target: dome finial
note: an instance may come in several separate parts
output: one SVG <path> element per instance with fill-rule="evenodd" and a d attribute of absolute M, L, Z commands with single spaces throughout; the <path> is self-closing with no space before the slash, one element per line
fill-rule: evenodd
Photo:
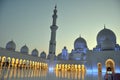
<path fill-rule="evenodd" d="M 57 7 L 57 3 L 55 6 L 55 10 Z"/>
<path fill-rule="evenodd" d="M 54 14 L 58 13 L 57 12 L 57 5 L 55 5 Z"/>
<path fill-rule="evenodd" d="M 10 40 L 13 41 L 13 38 Z"/>
<path fill-rule="evenodd" d="M 104 28 L 105 30 L 106 26 L 104 23 Z"/>
<path fill-rule="evenodd" d="M 81 34 L 79 36 L 81 39 Z"/>

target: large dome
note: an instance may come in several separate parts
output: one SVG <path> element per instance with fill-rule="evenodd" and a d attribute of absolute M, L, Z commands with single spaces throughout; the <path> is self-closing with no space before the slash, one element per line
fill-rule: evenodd
<path fill-rule="evenodd" d="M 22 50 L 19 52 L 24 53 L 28 54 L 29 49 L 28 48 L 25 44 L 21 49 Z"/>
<path fill-rule="evenodd" d="M 114 50 L 115 46 L 110 40 L 106 39 L 105 39 L 101 45 L 101 49 L 104 50 Z"/>
<path fill-rule="evenodd" d="M 6 45 L 6 49 L 9 50 L 15 51 L 16 47 L 16 45 L 14 41 L 12 40 L 13 41 L 9 41 Z"/>
<path fill-rule="evenodd" d="M 104 28 L 105 29 L 103 29 L 98 33 L 97 38 L 97 44 L 100 45 L 104 42 L 104 40 L 108 39 L 109 40 L 114 44 L 116 44 L 116 36 L 112 30 Z"/>
<path fill-rule="evenodd" d="M 80 37 L 76 39 L 74 43 L 74 48 L 76 49 L 80 49 L 87 48 L 87 45 L 85 39 L 84 39 L 81 37 Z"/>

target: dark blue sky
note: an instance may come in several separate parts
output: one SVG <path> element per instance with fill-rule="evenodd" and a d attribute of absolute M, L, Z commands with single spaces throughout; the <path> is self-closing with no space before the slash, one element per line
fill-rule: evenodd
<path fill-rule="evenodd" d="M 1 47 L 5 47 L 6 43 L 11 40 L 15 41 L 17 47 L 17 51 L 19 51 L 21 47 L 25 44 L 29 47 L 31 54 L 31 52 L 34 48 L 38 48 L 39 52 L 45 51 L 48 54 L 50 35 L 51 32 L 49 27 L 52 23 L 52 18 L 53 10 L 56 3 L 57 5 L 58 15 L 57 24 L 59 27 L 57 31 L 57 54 L 61 52 L 62 48 L 65 46 L 67 46 L 69 53 L 73 48 L 74 40 L 79 37 L 80 33 L 82 37 L 86 39 L 89 48 L 91 49 L 96 46 L 96 37 L 99 31 L 103 29 L 104 25 L 105 24 L 106 24 L 106 28 L 110 29 L 114 31 L 117 37 L 117 41 L 120 45 L 120 0 L 71 0 L 1 0 L 0 3 L 0 45 Z"/>

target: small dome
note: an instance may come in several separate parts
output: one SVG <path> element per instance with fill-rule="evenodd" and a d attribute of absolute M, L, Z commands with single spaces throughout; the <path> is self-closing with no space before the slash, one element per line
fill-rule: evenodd
<path fill-rule="evenodd" d="M 112 30 L 104 28 L 105 29 L 103 29 L 98 33 L 97 38 L 97 44 L 100 45 L 102 44 L 105 39 L 111 40 L 110 41 L 114 44 L 116 44 L 116 36 Z"/>
<path fill-rule="evenodd" d="M 35 48 L 32 52 L 32 56 L 38 56 L 38 50 L 36 49 Z"/>
<path fill-rule="evenodd" d="M 84 39 L 81 37 L 80 37 L 76 39 L 74 43 L 74 48 L 76 49 L 80 49 L 87 48 L 87 45 L 85 39 Z"/>
<path fill-rule="evenodd" d="M 16 47 L 16 45 L 14 41 L 12 40 L 13 41 L 9 41 L 6 45 L 6 49 L 8 50 L 15 51 Z"/>
<path fill-rule="evenodd" d="M 28 54 L 29 50 L 27 46 L 25 45 L 21 48 L 20 52 L 23 53 L 24 53 Z"/>
<path fill-rule="evenodd" d="M 40 55 L 40 57 L 46 59 L 46 53 L 43 51 Z"/>

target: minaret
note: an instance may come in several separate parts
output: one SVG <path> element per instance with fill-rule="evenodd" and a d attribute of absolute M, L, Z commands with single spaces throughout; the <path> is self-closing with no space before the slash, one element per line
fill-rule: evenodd
<path fill-rule="evenodd" d="M 57 24 L 56 26 L 57 13 L 57 9 L 56 11 L 57 6 L 55 6 L 55 8 L 53 12 L 54 12 L 53 17 L 52 15 L 53 21 L 51 27 L 50 25 L 51 33 L 51 37 L 49 45 L 49 52 L 48 59 L 54 58 L 56 51 L 56 31 L 58 28 Z"/>

